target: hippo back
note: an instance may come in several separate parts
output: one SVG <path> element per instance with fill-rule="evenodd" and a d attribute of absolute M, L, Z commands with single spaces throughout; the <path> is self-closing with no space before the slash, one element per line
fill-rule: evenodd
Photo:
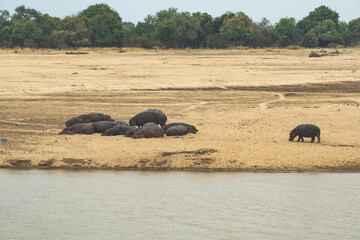
<path fill-rule="evenodd" d="M 164 133 L 163 129 L 158 127 L 159 126 L 149 126 L 147 127 L 143 127 L 134 133 L 133 138 L 149 138 L 156 137 L 154 138 L 163 137 Z"/>
<path fill-rule="evenodd" d="M 111 117 L 110 115 L 106 115 L 102 113 L 88 113 L 90 114 L 85 114 L 75 117 L 72 118 L 67 121 L 66 122 L 66 126 L 70 126 L 75 124 L 78 123 L 90 123 L 100 121 L 108 121 L 112 122 L 114 121 Z"/>
<path fill-rule="evenodd" d="M 152 122 L 156 124 L 161 124 L 159 125 L 164 126 L 167 120 L 167 119 L 166 115 L 159 110 L 155 109 L 149 109 L 140 113 L 139 113 L 130 119 L 129 124 L 135 126 L 142 126 L 147 123 Z"/>
<path fill-rule="evenodd" d="M 97 133 L 103 133 L 107 130 L 116 126 L 118 125 L 114 122 L 104 121 L 99 121 L 97 122 L 93 122 L 92 124 L 94 127 L 94 132 Z"/>
<path fill-rule="evenodd" d="M 134 126 L 124 125 L 118 125 L 105 131 L 101 136 L 109 136 L 124 135 L 129 131 L 135 129 L 135 127 Z"/>
<path fill-rule="evenodd" d="M 191 125 L 186 123 L 178 122 L 174 122 L 176 123 L 165 124 L 167 125 L 163 126 L 164 132 L 166 133 L 168 129 L 172 127 L 181 125 L 183 126 L 190 127 L 191 130 L 189 132 L 195 133 L 198 132 L 198 131 L 194 125 Z"/>
<path fill-rule="evenodd" d="M 94 128 L 92 124 L 90 123 L 78 123 L 67 127 L 62 130 L 59 134 L 90 134 L 94 133 Z"/>
<path fill-rule="evenodd" d="M 176 125 L 178 126 L 173 126 L 167 129 L 166 134 L 168 136 L 179 136 L 186 135 L 188 132 L 188 128 L 186 126 L 182 125 Z"/>
<path fill-rule="evenodd" d="M 320 128 L 315 125 L 311 124 L 303 124 L 299 125 L 291 131 L 293 132 L 297 134 L 297 135 L 301 135 L 305 137 L 312 137 L 318 134 L 320 134 Z"/>

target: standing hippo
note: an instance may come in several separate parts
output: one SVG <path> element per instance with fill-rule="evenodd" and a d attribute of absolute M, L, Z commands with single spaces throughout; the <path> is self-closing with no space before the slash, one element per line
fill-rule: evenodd
<path fill-rule="evenodd" d="M 318 143 L 320 143 L 320 128 L 312 124 L 301 124 L 292 130 L 290 133 L 289 141 L 293 141 L 296 136 L 299 136 L 298 141 L 300 141 L 300 139 L 303 143 L 304 141 L 303 137 L 311 137 L 311 142 L 314 142 L 316 136 L 318 140 Z"/>
<path fill-rule="evenodd" d="M 108 115 L 106 115 L 102 113 L 88 113 L 90 114 L 85 114 L 75 117 L 72 118 L 65 122 L 67 127 L 73 125 L 77 123 L 90 123 L 100 121 L 108 121 L 112 122 L 115 120 Z"/>
<path fill-rule="evenodd" d="M 136 127 L 127 125 L 118 125 L 105 131 L 101 136 L 111 136 L 122 135 L 126 135 L 126 134 L 128 131 L 136 129 Z"/>
<path fill-rule="evenodd" d="M 167 124 L 164 126 L 163 127 L 165 134 L 169 128 L 176 126 L 180 126 L 180 125 L 191 128 L 191 131 L 188 131 L 193 133 L 197 134 L 195 133 L 198 132 L 198 131 L 195 126 L 185 123 L 179 122 L 175 122 L 177 123 L 173 123 Z"/>
<path fill-rule="evenodd" d="M 105 131 L 118 125 L 117 122 L 101 121 L 97 121 L 99 122 L 93 122 L 92 124 L 94 128 L 94 132 L 97 133 L 104 133 Z"/>
<path fill-rule="evenodd" d="M 196 135 L 196 131 L 190 126 L 180 125 L 176 125 L 178 126 L 173 126 L 169 128 L 167 128 L 166 135 L 169 136 L 179 136 L 186 135 L 188 133 L 195 133 Z"/>
<path fill-rule="evenodd" d="M 156 124 L 160 124 L 161 127 L 164 126 L 167 120 L 167 119 L 166 115 L 159 110 L 155 109 L 149 109 L 147 110 L 142 112 L 136 115 L 130 119 L 129 124 L 129 125 L 136 126 L 142 126 L 147 123 L 150 122 L 152 122 Z"/>
<path fill-rule="evenodd" d="M 133 134 L 132 138 L 149 138 L 156 137 L 154 138 L 163 137 L 164 133 L 163 129 L 158 127 L 159 126 L 146 126 L 148 127 L 143 127 L 137 131 L 135 131 L 134 136 Z"/>
<path fill-rule="evenodd" d="M 93 134 L 94 132 L 94 128 L 92 124 L 93 123 L 78 123 L 67 127 L 62 130 L 59 134 L 71 134 L 69 135 L 78 134 Z"/>

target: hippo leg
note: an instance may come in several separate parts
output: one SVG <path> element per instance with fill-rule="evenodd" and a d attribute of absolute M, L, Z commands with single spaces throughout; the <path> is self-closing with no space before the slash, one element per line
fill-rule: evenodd
<path fill-rule="evenodd" d="M 301 136 L 299 134 L 297 142 L 298 140 L 298 143 L 301 139 Z"/>
<path fill-rule="evenodd" d="M 313 143 L 315 139 L 315 137 L 314 135 L 311 139 L 311 143 Z"/>
<path fill-rule="evenodd" d="M 317 134 L 316 136 L 318 140 L 318 143 L 320 143 L 320 134 Z"/>

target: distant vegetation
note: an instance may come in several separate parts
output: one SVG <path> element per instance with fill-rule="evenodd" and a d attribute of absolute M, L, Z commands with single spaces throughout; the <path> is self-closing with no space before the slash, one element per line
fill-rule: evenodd
<path fill-rule="evenodd" d="M 156 47 L 165 48 L 229 48 L 238 46 L 259 47 L 286 47 L 292 45 L 299 45 L 305 47 L 333 47 L 338 45 L 351 46 L 360 46 L 360 18 L 347 22 L 339 22 L 339 14 L 326 6 L 320 6 L 298 22 L 293 18 L 283 18 L 273 25 L 264 17 L 260 23 L 253 22 L 249 16 L 242 12 L 235 13 L 227 12 L 220 16 L 214 18 L 210 14 L 198 12 L 193 13 L 187 12 L 180 12 L 174 8 L 160 11 L 153 15 L 148 15 L 143 21 L 136 24 L 129 22 L 123 22 L 118 13 L 106 4 L 96 4 L 89 7 L 76 15 L 68 16 L 62 19 L 44 14 L 34 9 L 27 8 L 23 5 L 16 8 L 13 16 L 6 10 L 0 10 L 0 48 L 54 48 L 58 49 L 84 47 L 133 47 L 152 48 Z"/>

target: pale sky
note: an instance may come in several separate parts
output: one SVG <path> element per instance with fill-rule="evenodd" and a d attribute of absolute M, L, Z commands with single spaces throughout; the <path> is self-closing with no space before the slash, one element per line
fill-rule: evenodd
<path fill-rule="evenodd" d="M 273 24 L 279 21 L 280 18 L 287 17 L 294 17 L 297 21 L 306 16 L 318 6 L 325 5 L 339 13 L 341 21 L 349 21 L 360 17 L 360 0 L 260 0 L 223 0 L 219 1 L 203 0 L 129 0 L 125 1 L 121 0 L 59 0 L 55 1 L 51 0 L 0 0 L 0 10 L 9 10 L 12 14 L 15 8 L 20 5 L 24 5 L 29 8 L 33 8 L 43 13 L 47 13 L 52 16 L 62 18 L 66 16 L 75 14 L 91 5 L 98 3 L 105 3 L 118 12 L 124 22 L 132 22 L 136 24 L 139 21 L 143 21 L 148 14 L 154 14 L 158 11 L 172 7 L 178 8 L 179 11 L 199 12 L 206 12 L 214 17 L 220 16 L 227 11 L 237 12 L 241 11 L 248 15 L 253 21 L 258 22 L 264 17 L 268 19 Z"/>

